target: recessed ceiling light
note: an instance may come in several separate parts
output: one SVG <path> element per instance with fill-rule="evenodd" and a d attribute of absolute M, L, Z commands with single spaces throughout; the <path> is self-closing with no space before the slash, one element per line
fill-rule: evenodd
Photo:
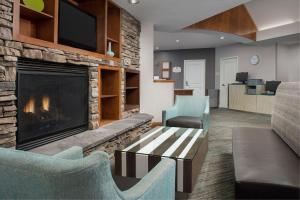
<path fill-rule="evenodd" d="M 139 0 L 129 0 L 127 1 L 131 4 L 137 4 L 141 1 Z"/>
<path fill-rule="evenodd" d="M 159 50 L 159 47 L 158 46 L 154 49 Z"/>
<path fill-rule="evenodd" d="M 226 38 L 223 36 L 221 36 L 220 39 L 223 40 Z"/>
<path fill-rule="evenodd" d="M 176 43 L 179 43 L 180 41 L 181 40 L 176 40 Z"/>

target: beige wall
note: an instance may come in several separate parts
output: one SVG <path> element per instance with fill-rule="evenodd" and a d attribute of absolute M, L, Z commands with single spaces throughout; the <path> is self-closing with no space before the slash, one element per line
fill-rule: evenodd
<path fill-rule="evenodd" d="M 153 80 L 154 53 L 153 51 L 154 47 L 154 27 L 153 23 L 145 22 L 141 22 L 141 33 L 140 42 L 141 46 L 140 55 L 141 53 L 140 62 L 140 70 L 141 74 L 140 81 L 140 100 L 141 112 L 150 114 L 154 116 L 153 122 L 162 122 L 162 111 L 172 106 L 174 97 L 174 83 L 154 83 Z"/>
<path fill-rule="evenodd" d="M 277 69 L 277 79 L 282 81 L 293 82 L 300 81 L 300 44 L 294 44 L 292 45 L 278 45 L 278 49 L 277 64 L 278 62 Z"/>
<path fill-rule="evenodd" d="M 284 45 L 249 45 L 238 44 L 216 48 L 216 78 L 215 76 L 216 83 L 215 85 L 217 89 L 220 85 L 220 59 L 222 58 L 238 56 L 239 60 L 239 72 L 249 72 L 249 78 L 260 79 L 267 80 L 265 81 L 276 80 L 290 82 L 300 81 L 300 44 Z M 257 65 L 250 65 L 250 58 L 254 55 L 259 55 L 260 59 L 260 63 Z"/>
<path fill-rule="evenodd" d="M 239 72 L 249 72 L 249 78 L 258 79 L 271 80 L 275 80 L 276 76 L 276 46 L 274 45 L 259 46 L 255 45 L 249 45 L 238 44 L 222 47 L 216 48 L 216 75 L 215 80 L 216 78 L 216 85 L 215 83 L 216 88 L 220 88 L 220 59 L 222 58 L 238 56 L 239 68 Z M 251 65 L 250 58 L 254 55 L 259 55 L 260 59 L 260 63 L 257 65 Z"/>

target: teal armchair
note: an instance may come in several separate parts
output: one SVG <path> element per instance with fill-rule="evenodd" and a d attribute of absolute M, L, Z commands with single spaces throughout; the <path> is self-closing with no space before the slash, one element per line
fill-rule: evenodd
<path fill-rule="evenodd" d="M 139 182 L 129 190 L 125 191 L 120 191 L 114 182 L 112 178 L 109 159 L 107 154 L 103 152 L 96 152 L 84 158 L 81 147 L 75 147 L 54 156 L 49 156 L 14 150 L 0 148 L 0 199 L 83 199 L 124 200 L 128 200 L 165 199 L 175 199 L 175 161 L 170 159 L 163 160 Z"/>
<path fill-rule="evenodd" d="M 176 100 L 175 105 L 171 108 L 167 110 L 163 111 L 163 115 L 162 117 L 164 126 L 174 126 L 174 124 L 177 126 L 183 125 L 181 126 L 187 128 L 202 128 L 207 130 L 209 128 L 210 120 L 210 114 L 209 97 L 207 96 L 176 96 Z M 199 125 L 199 123 L 201 123 L 201 127 L 194 127 Z M 192 125 L 192 127 L 189 127 L 189 125 Z"/>

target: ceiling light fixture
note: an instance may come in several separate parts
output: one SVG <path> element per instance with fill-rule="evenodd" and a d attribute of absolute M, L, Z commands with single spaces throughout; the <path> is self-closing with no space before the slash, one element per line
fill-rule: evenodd
<path fill-rule="evenodd" d="M 177 39 L 176 42 L 177 43 L 179 43 L 181 41 Z"/>
<path fill-rule="evenodd" d="M 154 49 L 159 50 L 159 47 L 158 46 Z"/>
<path fill-rule="evenodd" d="M 226 38 L 223 36 L 221 36 L 220 39 L 223 40 Z"/>
<path fill-rule="evenodd" d="M 140 3 L 140 0 L 129 0 L 127 1 L 131 4 L 136 4 Z"/>

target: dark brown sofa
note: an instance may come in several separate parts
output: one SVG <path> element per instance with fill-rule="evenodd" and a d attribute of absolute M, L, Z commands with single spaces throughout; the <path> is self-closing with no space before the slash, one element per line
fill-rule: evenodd
<path fill-rule="evenodd" d="M 278 89 L 275 99 L 275 105 L 273 109 L 272 122 L 272 129 L 246 128 L 235 128 L 233 131 L 233 152 L 236 196 L 237 199 L 300 199 L 300 108 L 300 83 L 282 83 Z"/>

